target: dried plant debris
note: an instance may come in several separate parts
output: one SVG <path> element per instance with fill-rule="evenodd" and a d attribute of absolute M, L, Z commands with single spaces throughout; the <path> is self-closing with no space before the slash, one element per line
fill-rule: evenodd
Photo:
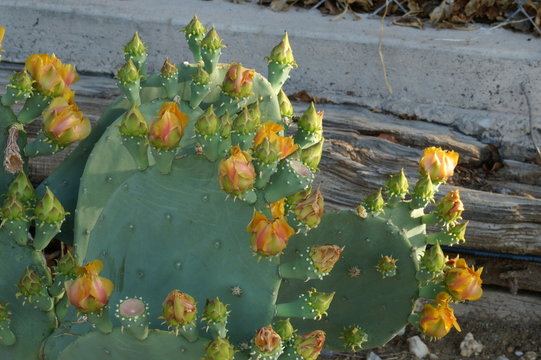
<path fill-rule="evenodd" d="M 386 14 L 398 16 L 392 20 L 394 25 L 411 27 L 423 29 L 426 21 L 440 28 L 450 28 L 460 30 L 470 30 L 475 29 L 469 25 L 473 22 L 487 23 L 526 32 L 534 32 L 541 36 L 541 1 L 527 1 L 519 8 L 516 0 L 396 0 L 407 10 L 407 14 L 394 2 L 390 0 Z M 270 7 L 274 11 L 286 11 L 294 7 L 301 7 L 307 9 L 318 9 L 322 14 L 334 16 L 331 20 L 338 20 L 347 14 L 352 14 L 356 20 L 361 17 L 357 13 L 375 13 L 382 15 L 385 8 L 386 0 L 257 0 L 259 5 Z"/>

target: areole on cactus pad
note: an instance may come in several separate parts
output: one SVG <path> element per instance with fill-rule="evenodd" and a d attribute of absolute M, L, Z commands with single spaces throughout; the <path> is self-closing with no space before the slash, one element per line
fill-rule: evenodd
<path fill-rule="evenodd" d="M 86 120 L 77 110 L 69 85 L 78 79 L 75 69 L 52 56 L 36 55 L 27 61 L 28 73 L 13 76 L 10 90 L 2 98 L 0 112 L 4 133 L 2 141 L 27 164 L 29 156 L 60 151 L 70 142 L 87 138 L 37 190 L 38 201 L 24 172 L 2 173 L 0 184 L 8 194 L 1 209 L 0 247 L 5 276 L 0 281 L 0 358 L 93 359 L 102 354 L 114 359 L 139 358 L 152 359 L 175 358 L 219 360 L 251 358 L 268 360 L 289 359 L 315 360 L 322 350 L 352 351 L 383 345 L 410 322 L 430 337 L 440 338 L 459 325 L 450 306 L 453 302 L 478 299 L 481 294 L 481 269 L 469 268 L 463 259 L 445 260 L 439 244 L 452 245 L 464 240 L 466 223 L 460 222 L 463 206 L 457 190 L 449 193 L 431 212 L 424 213 L 442 182 L 452 175 L 459 154 L 437 148 L 427 149 L 419 161 L 420 178 L 412 187 L 402 171 L 392 175 L 383 188 L 362 200 L 356 210 L 325 213 L 323 194 L 311 186 L 323 151 L 323 115 L 312 103 L 298 119 L 281 87 L 296 64 L 287 33 L 267 58 L 268 78 L 237 63 L 219 63 L 223 45 L 216 29 L 207 30 L 196 17 L 183 30 L 196 63 L 173 64 L 167 58 L 159 74 L 147 74 L 147 48 L 137 33 L 124 48 L 125 62 L 116 76 L 123 96 L 112 103 L 88 135 Z M 74 246 L 55 266 L 51 277 L 41 252 L 55 236 Z M 42 137 L 28 145 L 23 126 L 43 114 L 46 118 Z M 14 97 L 26 102 L 18 115 L 11 107 Z M 416 314 L 415 303 L 421 297 L 430 301 Z M 426 225 L 439 226 L 441 231 L 431 234 L 426 233 Z"/>

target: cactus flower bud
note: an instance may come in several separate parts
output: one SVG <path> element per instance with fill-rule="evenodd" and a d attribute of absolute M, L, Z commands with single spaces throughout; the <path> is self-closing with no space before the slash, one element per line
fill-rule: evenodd
<path fill-rule="evenodd" d="M 307 186 L 309 187 L 305 190 L 300 191 L 294 194 L 287 197 L 286 201 L 288 205 L 295 205 L 306 198 L 312 191 L 312 186 Z"/>
<path fill-rule="evenodd" d="M 323 215 L 324 209 L 324 199 L 319 189 L 316 192 L 312 192 L 308 195 L 302 200 L 295 205 L 294 210 L 295 215 L 297 220 L 311 228 L 318 226 Z"/>
<path fill-rule="evenodd" d="M 0 324 L 4 324 L 10 322 L 10 315 L 12 314 L 11 311 L 8 310 L 8 305 L 10 305 L 6 302 L 0 302 Z M 1 25 L 0 27 L 1 29 Z"/>
<path fill-rule="evenodd" d="M 255 70 L 251 69 L 246 69 L 241 65 L 237 63 L 232 63 L 229 68 L 225 76 L 224 81 L 222 85 L 222 91 L 228 95 L 234 98 L 242 98 L 250 96 L 252 93 L 253 83 L 253 79 L 255 74 Z"/>
<path fill-rule="evenodd" d="M 192 79 L 195 84 L 202 85 L 206 85 L 210 83 L 211 79 L 210 75 L 208 73 L 204 68 L 200 66 L 197 70 L 192 77 Z"/>
<path fill-rule="evenodd" d="M 23 69 L 22 71 L 17 72 L 11 77 L 10 82 L 7 86 L 12 89 L 16 90 L 16 95 L 18 96 L 23 95 L 29 98 L 33 91 L 33 85 L 34 81 L 32 79 L 30 75 L 27 71 Z"/>
<path fill-rule="evenodd" d="M 280 143 L 277 141 L 272 141 L 268 138 L 265 138 L 254 150 L 254 157 L 261 162 L 265 164 L 271 164 L 277 162 L 280 158 Z"/>
<path fill-rule="evenodd" d="M 472 267 L 468 267 L 465 260 L 461 258 L 453 260 L 453 266 L 445 272 L 445 282 L 448 290 L 453 297 L 459 300 L 478 300 L 482 295 L 482 280 L 480 277 L 483 270 L 482 267 L 476 270 Z"/>
<path fill-rule="evenodd" d="M 2 44 L 5 33 L 5 29 L 1 24 L 0 27 L 0 52 L 1 52 L 5 51 L 2 49 Z M 1 55 L 0 57 L 1 59 Z"/>
<path fill-rule="evenodd" d="M 205 355 L 202 359 L 209 360 L 233 360 L 235 351 L 233 345 L 226 339 L 222 337 L 217 337 L 207 345 L 205 349 Z"/>
<path fill-rule="evenodd" d="M 322 152 L 323 148 L 324 138 L 322 138 L 319 142 L 312 146 L 302 150 L 301 155 L 301 161 L 306 165 L 313 171 L 317 171 L 322 156 Z"/>
<path fill-rule="evenodd" d="M 289 319 L 289 318 L 286 319 L 277 321 L 273 326 L 274 329 L 278 335 L 279 335 L 283 342 L 288 342 L 294 338 L 296 330 L 293 327 Z"/>
<path fill-rule="evenodd" d="M 149 131 L 148 125 L 144 115 L 141 112 L 136 104 L 133 104 L 129 111 L 125 113 L 120 124 L 119 129 L 120 134 L 125 136 L 146 137 Z"/>
<path fill-rule="evenodd" d="M 453 224 L 459 219 L 461 219 L 461 215 L 464 209 L 463 204 L 460 199 L 459 190 L 455 190 L 448 193 L 437 205 L 435 210 L 439 217 L 447 223 Z"/>
<path fill-rule="evenodd" d="M 79 267 L 78 262 L 70 250 L 65 255 L 58 259 L 56 259 L 56 266 L 54 267 L 54 271 L 55 275 L 61 274 L 68 278 L 72 278 L 76 277 L 77 273 L 77 268 Z"/>
<path fill-rule="evenodd" d="M 24 203 L 33 201 L 36 197 L 35 190 L 29 179 L 24 171 L 20 171 L 11 182 L 8 187 L 7 192 L 8 196 L 13 196 L 20 200 L 20 201 Z"/>
<path fill-rule="evenodd" d="M 98 276 L 103 268 L 103 263 L 99 260 L 95 260 L 75 270 L 78 275 L 76 279 L 67 281 L 64 284 L 69 301 L 74 306 L 82 313 L 90 313 L 95 312 L 103 308 L 108 303 L 110 295 L 112 294 L 114 287 L 113 283 L 108 279 Z"/>
<path fill-rule="evenodd" d="M 211 136 L 216 134 L 219 131 L 220 121 L 214 112 L 212 103 L 208 108 L 198 119 L 195 124 L 195 128 L 197 132 L 201 135 L 207 135 Z"/>
<path fill-rule="evenodd" d="M 247 232 L 251 234 L 250 242 L 252 250 L 260 256 L 272 256 L 280 254 L 287 246 L 289 238 L 295 233 L 294 229 L 289 226 L 284 218 L 270 220 L 263 214 L 255 211 L 251 221 L 246 228 Z"/>
<path fill-rule="evenodd" d="M 316 360 L 323 348 L 325 341 L 325 332 L 320 330 L 316 330 L 307 334 L 297 336 L 295 339 L 293 347 L 294 347 L 296 353 L 301 356 L 305 360 Z"/>
<path fill-rule="evenodd" d="M 259 329 L 255 336 L 253 340 L 256 350 L 265 355 L 275 354 L 282 351 L 282 343 L 280 335 L 270 326 L 266 326 Z"/>
<path fill-rule="evenodd" d="M 118 80 L 122 83 L 133 83 L 140 80 L 141 76 L 138 69 L 135 65 L 132 59 L 131 58 L 118 70 L 118 74 L 116 76 Z"/>
<path fill-rule="evenodd" d="M 276 133 L 283 131 L 285 129 L 279 124 L 275 123 L 271 121 L 267 121 L 260 126 L 254 138 L 254 147 L 256 151 L 260 144 L 267 138 L 271 143 L 277 143 L 272 145 L 273 148 L 279 149 L 279 158 L 283 159 L 293 153 L 298 149 L 298 145 L 294 143 L 293 138 L 289 137 L 280 136 Z"/>
<path fill-rule="evenodd" d="M 364 202 L 365 208 L 369 211 L 373 213 L 378 213 L 382 211 L 384 206 L 385 206 L 385 202 L 382 196 L 382 188 L 379 188 L 378 191 L 372 194 L 368 195 Z"/>
<path fill-rule="evenodd" d="M 290 119 L 295 116 L 294 110 L 292 105 L 289 99 L 283 90 L 281 88 L 277 95 L 280 108 L 280 111 L 282 118 L 288 118 Z"/>
<path fill-rule="evenodd" d="M 421 264 L 422 264 L 424 268 L 431 272 L 438 272 L 442 270 L 445 264 L 446 259 L 444 254 L 438 242 L 433 246 L 428 250 L 427 250 L 421 260 Z"/>
<path fill-rule="evenodd" d="M 231 135 L 232 127 L 233 123 L 228 111 L 226 111 L 220 118 L 220 134 L 223 138 L 227 138 Z"/>
<path fill-rule="evenodd" d="M 421 174 L 427 174 L 433 182 L 445 182 L 448 177 L 452 176 L 455 168 L 458 162 L 459 157 L 458 152 L 443 150 L 441 148 L 431 147 L 424 150 L 421 158 L 419 162 L 419 167 Z"/>
<path fill-rule="evenodd" d="M 386 256 L 382 255 L 378 264 L 376 267 L 377 271 L 380 272 L 383 278 L 396 276 L 397 272 L 397 267 L 396 262 L 397 264 L 398 259 L 395 259 L 391 256 Z"/>
<path fill-rule="evenodd" d="M 62 222 L 67 214 L 64 209 L 60 202 L 47 186 L 43 197 L 40 201 L 36 206 L 34 212 L 37 219 L 46 223 L 53 223 Z"/>
<path fill-rule="evenodd" d="M 252 188 L 255 181 L 256 176 L 254 168 L 251 162 L 251 157 L 248 153 L 243 151 L 237 146 L 233 146 L 230 151 L 230 157 L 221 161 L 219 168 L 219 182 L 222 189 L 229 194 L 237 196 Z"/>
<path fill-rule="evenodd" d="M 391 196 L 396 196 L 402 198 L 408 193 L 408 189 L 409 185 L 403 169 L 401 169 L 399 173 L 395 174 L 389 176 L 389 179 L 386 184 L 386 193 Z"/>
<path fill-rule="evenodd" d="M 132 38 L 124 47 L 124 54 L 127 55 L 131 55 L 136 56 L 144 54 L 147 48 L 139 37 L 138 32 L 135 32 L 134 36 Z"/>
<path fill-rule="evenodd" d="M 210 51 L 215 51 L 224 47 L 226 47 L 222 44 L 222 40 L 219 36 L 214 26 L 211 29 L 201 41 L 201 46 L 209 50 Z"/>
<path fill-rule="evenodd" d="M 197 17 L 198 16 L 194 16 L 190 22 L 188 24 L 181 32 L 184 32 L 187 37 L 193 36 L 196 35 L 201 35 L 205 33 L 207 29 L 205 28 L 204 27 Z"/>
<path fill-rule="evenodd" d="M 323 128 L 322 124 L 324 112 L 317 112 L 315 108 L 313 101 L 309 108 L 303 113 L 298 122 L 299 127 L 304 130 L 310 133 L 321 132 Z"/>
<path fill-rule="evenodd" d="M 76 142 L 84 139 L 90 134 L 91 128 L 90 120 L 84 117 L 82 112 L 78 108 L 76 104 L 69 101 L 62 97 L 59 97 L 52 100 L 50 104 L 43 113 L 43 131 L 46 137 L 59 146 L 64 147 Z"/>
<path fill-rule="evenodd" d="M 355 352 L 357 348 L 362 350 L 363 343 L 368 341 L 368 336 L 365 331 L 358 327 L 354 326 L 350 326 L 343 329 L 342 337 L 345 342 L 345 347 L 353 352 Z"/>
<path fill-rule="evenodd" d="M 185 293 L 183 293 L 177 290 L 172 290 L 167 296 L 163 303 L 162 308 L 163 308 L 162 317 L 168 325 L 178 328 L 179 326 L 183 326 L 188 324 L 195 325 L 197 310 L 196 303 L 193 297 Z"/>
<path fill-rule="evenodd" d="M 279 199 L 280 200 L 270 204 L 269 206 L 271 211 L 272 217 L 276 219 L 279 218 L 283 217 L 285 214 L 285 204 L 286 198 Z"/>
<path fill-rule="evenodd" d="M 42 291 L 45 287 L 44 278 L 41 276 L 34 270 L 28 267 L 27 267 L 23 275 L 20 279 L 17 285 L 19 291 L 16 295 L 16 297 L 22 296 L 28 298 L 29 301 L 32 302 L 32 298 L 41 295 Z"/>
<path fill-rule="evenodd" d="M 415 185 L 413 193 L 415 197 L 417 197 L 425 201 L 433 201 L 435 193 L 436 193 L 436 189 L 431 179 L 428 175 L 422 175 Z"/>
<path fill-rule="evenodd" d="M 448 306 L 449 299 L 449 295 L 444 292 L 440 292 L 436 298 L 436 302 L 424 305 L 424 306 L 420 314 L 420 319 L 419 324 L 423 332 L 430 337 L 438 339 L 443 337 L 448 334 L 452 327 L 459 331 L 461 331 L 460 327 L 457 322 L 453 309 Z"/>
<path fill-rule="evenodd" d="M 283 37 L 280 43 L 272 49 L 271 53 L 269 57 L 267 57 L 268 61 L 270 62 L 274 61 L 284 65 L 289 65 L 295 68 L 297 65 L 294 59 L 293 53 L 290 45 L 287 32 L 286 32 Z"/>
<path fill-rule="evenodd" d="M 151 122 L 149 133 L 149 142 L 154 147 L 161 150 L 170 150 L 177 147 L 184 133 L 189 121 L 188 115 L 180 111 L 180 110 L 176 102 L 164 102 L 160 109 L 157 117 Z"/>
<path fill-rule="evenodd" d="M 160 71 L 161 76 L 167 79 L 173 78 L 173 77 L 177 76 L 178 72 L 178 70 L 175 64 L 171 63 L 168 57 L 167 56 L 164 62 Z"/>
<path fill-rule="evenodd" d="M 228 313 L 227 307 L 228 305 L 221 302 L 218 297 L 212 300 L 207 299 L 202 319 L 210 323 L 224 323 L 227 321 Z"/>
<path fill-rule="evenodd" d="M 35 87 L 42 93 L 47 96 L 56 97 L 63 96 L 70 86 L 80 79 L 73 65 L 63 64 L 55 55 L 41 54 L 34 54 L 29 57 L 25 63 L 25 68 L 35 82 Z"/>
<path fill-rule="evenodd" d="M 258 128 L 259 124 L 258 120 L 250 116 L 250 112 L 246 106 L 239 115 L 238 115 L 233 119 L 232 129 L 235 133 L 240 134 L 250 134 Z"/>
<path fill-rule="evenodd" d="M 322 274 L 326 274 L 330 273 L 336 263 L 339 259 L 343 250 L 344 249 L 340 247 L 335 245 L 329 244 L 324 245 L 315 245 L 311 247 L 309 255 L 317 271 Z"/>
<path fill-rule="evenodd" d="M 463 223 L 457 223 L 447 229 L 447 234 L 451 236 L 453 239 L 454 243 L 463 242 L 465 241 L 465 234 L 467 226 L 469 222 L 467 221 Z"/>
<path fill-rule="evenodd" d="M 24 220 L 26 217 L 26 210 L 24 205 L 20 199 L 13 195 L 9 195 L 4 201 L 1 210 L 1 217 L 5 220 L 3 221 L 10 220 Z"/>
<path fill-rule="evenodd" d="M 329 293 L 319 292 L 314 288 L 308 291 L 308 296 L 307 303 L 315 312 L 315 319 L 320 320 L 324 315 L 328 315 L 327 311 L 330 306 L 336 292 Z"/>

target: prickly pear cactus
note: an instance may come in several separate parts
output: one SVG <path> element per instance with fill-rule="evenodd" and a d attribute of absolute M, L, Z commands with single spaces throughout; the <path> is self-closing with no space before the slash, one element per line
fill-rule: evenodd
<path fill-rule="evenodd" d="M 296 64 L 286 34 L 268 57 L 268 78 L 240 65 L 219 63 L 223 43 L 214 27 L 207 31 L 196 17 L 183 30 L 196 63 L 172 64 L 167 58 L 159 74 L 147 74 L 145 46 L 137 33 L 124 48 L 126 64 L 118 70 L 118 85 L 124 95 L 105 111 L 89 136 L 88 121 L 76 107 L 69 85 L 78 79 L 74 68 L 49 55 L 31 55 L 23 71 L 13 77 L 8 92 L 1 98 L 0 116 L 6 148 L 6 171 L 19 172 L 9 186 L 3 207 L 0 244 L 6 272 L 19 268 L 19 297 L 13 290 L 16 278 L 2 277 L 0 299 L 0 354 L 23 359 L 41 356 L 47 359 L 95 358 L 97 352 L 115 359 L 176 357 L 193 359 L 290 358 L 315 360 L 323 348 L 344 351 L 383 345 L 409 322 L 419 327 L 428 337 L 441 338 L 453 328 L 459 328 L 449 303 L 480 298 L 481 271 L 468 267 L 462 259 L 446 260 L 438 244 L 451 245 L 464 240 L 465 223 L 458 223 L 463 207 L 457 191 L 449 193 L 429 213 L 425 212 L 440 184 L 451 176 L 459 155 L 436 148 L 426 149 L 420 162 L 420 178 L 412 188 L 402 172 L 391 175 L 385 187 L 364 199 L 356 210 L 325 214 L 322 192 L 311 187 L 323 151 L 323 114 L 311 104 L 298 119 L 281 87 Z M 36 205 L 32 188 L 22 170 L 28 156 L 51 154 L 80 139 L 82 143 L 37 190 L 41 199 Z M 75 247 L 57 261 L 52 278 L 41 253 L 55 236 Z M 27 144 L 23 126 L 42 114 L 44 126 L 37 139 Z M 21 294 L 37 308 L 22 313 Z M 430 299 L 420 312 L 413 313 L 418 298 Z M 442 227 L 440 233 L 426 234 L 426 225 Z M 10 106 L 24 100 L 24 107 L 17 115 Z M 43 80 L 45 74 L 57 76 L 55 86 Z"/>

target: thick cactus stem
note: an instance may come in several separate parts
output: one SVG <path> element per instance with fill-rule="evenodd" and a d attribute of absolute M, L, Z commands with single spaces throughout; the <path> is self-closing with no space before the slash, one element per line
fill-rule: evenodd
<path fill-rule="evenodd" d="M 201 42 L 207 29 L 203 27 L 197 16 L 194 16 L 190 22 L 181 32 L 185 32 L 185 37 L 188 43 L 190 49 L 193 55 L 195 62 L 199 62 L 202 60 L 201 55 Z"/>
<path fill-rule="evenodd" d="M 294 317 L 298 318 L 320 320 L 325 315 L 327 315 L 327 311 L 333 299 L 335 293 L 327 293 L 319 292 L 312 288 L 307 294 L 303 294 L 296 300 L 292 302 L 283 304 L 277 304 L 275 315 L 279 317 L 288 317 L 286 318 Z"/>
<path fill-rule="evenodd" d="M 122 331 L 131 335 L 142 341 L 148 337 L 149 331 L 149 320 L 147 310 L 148 305 L 139 298 L 126 298 L 118 304 L 114 315 L 121 320 Z"/>
<path fill-rule="evenodd" d="M 269 183 L 265 190 L 265 198 L 270 203 L 275 202 L 283 198 L 294 194 L 307 188 L 312 182 L 314 177 L 307 166 L 298 161 L 285 159 L 285 161 L 281 161 L 275 174 L 271 178 Z"/>
<path fill-rule="evenodd" d="M 17 120 L 23 124 L 26 124 L 31 122 L 41 115 L 41 114 L 53 99 L 49 96 L 45 95 L 35 92 L 31 97 L 27 99 L 22 109 L 17 116 Z"/>
<path fill-rule="evenodd" d="M 204 63 L 204 70 L 210 74 L 212 74 L 216 68 L 218 64 L 220 56 L 221 56 L 221 50 L 220 48 L 216 49 L 211 49 L 204 47 L 201 50 L 201 56 Z"/>
<path fill-rule="evenodd" d="M 13 239 L 18 245 L 23 246 L 27 245 L 28 241 L 28 231 L 30 223 L 26 220 L 5 220 L 4 224 L 1 226 L 2 232 L 4 232 L 8 237 Z"/>
<path fill-rule="evenodd" d="M 164 150 L 156 149 L 155 147 L 151 147 L 152 153 L 159 169 L 160 173 L 165 175 L 170 174 L 172 166 L 173 161 L 177 153 L 177 149 L 169 150 Z"/>
<path fill-rule="evenodd" d="M 107 305 L 99 310 L 86 314 L 88 322 L 98 329 L 101 333 L 107 334 L 111 333 L 113 329 L 113 325 L 111 320 L 109 316 L 108 307 Z"/>
<path fill-rule="evenodd" d="M 137 164 L 139 170 L 144 170 L 149 167 L 148 148 L 148 143 L 146 138 L 131 136 L 122 136 L 122 143 L 126 148 L 134 160 Z"/>
<path fill-rule="evenodd" d="M 281 278 L 286 279 L 295 279 L 307 281 L 317 279 L 322 279 L 324 275 L 318 272 L 313 263 L 310 259 L 307 252 L 306 254 L 300 254 L 301 258 L 292 263 L 286 263 L 280 264 L 279 269 L 279 273 Z"/>
<path fill-rule="evenodd" d="M 53 142 L 48 138 L 41 132 L 40 132 L 37 137 L 34 141 L 26 145 L 24 149 L 25 155 L 29 157 L 44 156 L 52 155 L 64 149 L 64 148 Z"/>
<path fill-rule="evenodd" d="M 139 79 L 133 82 L 125 82 L 119 81 L 117 85 L 127 98 L 130 103 L 134 105 L 139 105 L 141 104 L 140 95 L 140 81 Z"/>
<path fill-rule="evenodd" d="M 10 329 L 9 327 L 6 327 L 6 325 L 0 324 L 0 344 L 4 346 L 10 346 L 16 343 L 16 338 L 14 334 Z"/>
<path fill-rule="evenodd" d="M 268 183 L 271 177 L 276 171 L 278 167 L 278 161 L 268 164 L 258 161 L 253 162 L 257 177 L 254 186 L 259 189 L 264 188 Z"/>
<path fill-rule="evenodd" d="M 47 223 L 40 221 L 36 221 L 36 233 L 33 241 L 33 245 L 36 250 L 43 250 L 50 242 L 60 231 L 61 226 L 62 222 Z"/>
<path fill-rule="evenodd" d="M 276 61 L 271 61 L 268 65 L 268 79 L 272 87 L 276 94 L 279 92 L 285 82 L 289 77 L 290 70 L 292 69 L 292 66 L 288 64 L 282 64 Z"/>

